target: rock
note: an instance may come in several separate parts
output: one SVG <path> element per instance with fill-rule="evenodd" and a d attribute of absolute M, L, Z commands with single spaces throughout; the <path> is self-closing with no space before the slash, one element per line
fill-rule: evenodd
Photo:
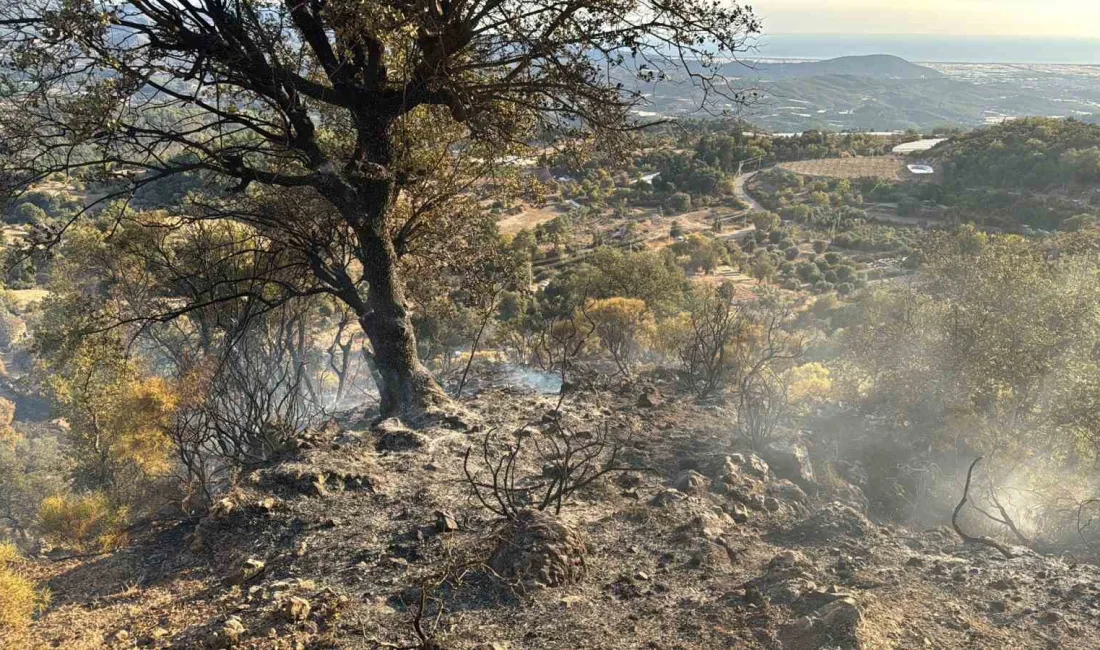
<path fill-rule="evenodd" d="M 678 537 L 684 540 L 688 540 L 700 537 L 706 539 L 716 539 L 725 533 L 725 527 L 733 522 L 732 518 L 725 513 L 717 514 L 710 512 L 701 512 L 690 519 L 684 524 L 678 527 L 676 532 Z"/>
<path fill-rule="evenodd" d="M 237 509 L 237 505 L 235 501 L 228 497 L 224 497 L 212 503 L 207 516 L 214 518 L 226 518 L 233 514 Z"/>
<path fill-rule="evenodd" d="M 746 523 L 749 519 L 749 513 L 746 507 L 740 503 L 734 503 L 724 508 L 731 517 L 735 523 L 740 524 Z"/>
<path fill-rule="evenodd" d="M 334 444 L 340 447 L 354 447 L 363 445 L 364 441 L 364 435 L 362 432 L 354 431 L 344 431 L 334 439 Z"/>
<path fill-rule="evenodd" d="M 869 507 L 869 502 L 862 490 L 856 486 L 846 482 L 840 481 L 833 488 L 833 494 L 835 500 L 851 507 L 862 513 L 866 513 Z"/>
<path fill-rule="evenodd" d="M 769 477 L 770 469 L 768 463 L 761 458 L 757 454 L 749 452 L 748 454 L 736 453 L 726 457 L 724 466 L 726 474 L 747 474 L 758 479 L 765 480 Z"/>
<path fill-rule="evenodd" d="M 227 578 L 228 585 L 241 585 L 257 577 L 264 572 L 266 564 L 262 561 L 254 558 L 249 558 L 242 563 L 240 567 Z"/>
<path fill-rule="evenodd" d="M 811 614 L 800 618 L 783 628 L 780 635 L 784 650 L 812 650 L 840 648 L 856 650 L 866 647 L 860 633 L 863 617 L 861 609 L 853 598 L 847 597 L 828 603 Z"/>
<path fill-rule="evenodd" d="M 318 473 L 313 475 L 312 479 L 309 483 L 309 487 L 306 492 L 312 496 L 323 497 L 328 494 L 328 490 L 326 486 L 327 478 L 323 473 Z"/>
<path fill-rule="evenodd" d="M 990 601 L 988 604 L 988 608 L 990 612 L 997 613 L 1002 613 L 1006 611 L 1007 607 L 1005 601 L 998 600 L 996 601 Z"/>
<path fill-rule="evenodd" d="M 750 509 L 762 512 L 765 508 L 765 497 L 761 494 L 744 487 L 737 487 L 729 490 L 728 494 L 735 500 L 743 504 Z"/>
<path fill-rule="evenodd" d="M 663 398 L 656 388 L 648 387 L 639 395 L 636 405 L 639 407 L 646 408 L 653 408 L 661 406 L 664 402 Z"/>
<path fill-rule="evenodd" d="M 702 496 L 708 493 L 711 481 L 705 476 L 693 470 L 687 470 L 680 475 L 676 480 L 674 484 L 675 489 L 684 494 L 695 496 Z"/>
<path fill-rule="evenodd" d="M 126 629 L 121 629 L 116 631 L 112 638 L 115 643 L 125 643 L 129 641 L 130 637 L 130 633 Z"/>
<path fill-rule="evenodd" d="M 811 543 L 820 544 L 827 544 L 833 540 L 846 537 L 861 539 L 874 535 L 878 528 L 863 515 L 851 507 L 837 502 L 832 502 L 822 507 L 790 530 L 790 534 Z"/>
<path fill-rule="evenodd" d="M 651 506 L 660 507 L 666 507 L 673 504 L 678 503 L 686 499 L 687 495 L 675 489 L 664 489 L 652 498 L 649 502 Z"/>
<path fill-rule="evenodd" d="M 445 511 L 437 511 L 434 513 L 436 518 L 435 527 L 436 531 L 440 533 L 445 533 L 457 531 L 459 528 L 458 524 L 453 515 Z"/>
<path fill-rule="evenodd" d="M 553 587 L 577 583 L 585 576 L 587 548 L 582 534 L 568 526 L 552 515 L 541 511 L 528 510 L 523 512 L 514 520 L 507 522 L 500 532 L 500 540 L 489 561 L 490 567 L 499 575 L 518 582 L 526 588 Z"/>
<path fill-rule="evenodd" d="M 688 565 L 692 567 L 713 570 L 728 570 L 734 562 L 734 558 L 730 548 L 722 539 L 708 539 L 699 537 L 694 539 L 690 546 L 691 550 Z"/>
<path fill-rule="evenodd" d="M 774 497 L 770 496 L 764 499 L 763 504 L 764 509 L 770 512 L 776 512 L 780 510 L 781 505 L 778 499 Z"/>
<path fill-rule="evenodd" d="M 210 632 L 206 640 L 206 646 L 212 650 L 224 650 L 235 646 L 240 642 L 241 638 L 245 633 L 246 629 L 238 617 L 234 616 L 230 616 L 225 622 Z"/>
<path fill-rule="evenodd" d="M 767 487 L 767 492 L 783 501 L 787 501 L 803 505 L 808 504 L 808 497 L 804 491 L 797 485 L 791 481 L 786 479 L 780 479 L 770 483 Z"/>
<path fill-rule="evenodd" d="M 768 587 L 764 593 L 771 602 L 782 604 L 790 604 L 801 598 L 807 594 L 814 594 L 817 590 L 817 585 L 813 582 L 805 578 L 791 578 L 793 579 L 783 580 Z"/>
<path fill-rule="evenodd" d="M 806 490 L 815 485 L 815 478 L 808 451 L 801 443 L 790 441 L 775 441 L 768 445 L 764 452 L 771 469 L 778 477 L 790 480 Z"/>
<path fill-rule="evenodd" d="M 291 596 L 281 604 L 280 611 L 285 619 L 290 622 L 298 622 L 306 620 L 309 616 L 311 611 L 311 605 L 309 601 L 304 598 L 297 596 Z"/>
<path fill-rule="evenodd" d="M 769 569 L 774 569 L 785 570 L 795 568 L 802 568 L 811 566 L 811 563 L 805 555 L 799 551 L 791 549 L 786 549 L 775 556 L 770 560 L 768 565 Z"/>
<path fill-rule="evenodd" d="M 375 448 L 380 452 L 395 452 L 399 453 L 419 450 L 427 446 L 429 438 L 407 427 L 397 418 L 389 418 L 374 425 L 373 430 L 378 436 Z"/>

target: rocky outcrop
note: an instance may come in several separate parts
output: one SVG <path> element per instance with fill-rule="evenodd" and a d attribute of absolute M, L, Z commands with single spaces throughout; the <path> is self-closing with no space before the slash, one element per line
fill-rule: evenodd
<path fill-rule="evenodd" d="M 816 489 L 816 484 L 814 472 L 808 449 L 801 443 L 796 441 L 775 441 L 768 445 L 763 453 L 775 475 L 793 482 L 805 490 Z"/>

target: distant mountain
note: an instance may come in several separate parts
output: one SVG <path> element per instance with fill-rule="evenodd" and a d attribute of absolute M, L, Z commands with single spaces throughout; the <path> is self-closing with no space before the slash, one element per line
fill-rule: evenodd
<path fill-rule="evenodd" d="M 793 63 L 759 62 L 752 67 L 756 69 L 747 71 L 742 68 L 735 73 L 740 77 L 757 77 L 777 80 L 839 75 L 845 75 L 881 79 L 903 80 L 908 79 L 934 79 L 943 77 L 943 74 L 933 69 L 915 64 L 896 56 L 882 54 L 862 56 L 848 56 L 819 61 Z"/>
<path fill-rule="evenodd" d="M 731 63 L 720 70 L 728 82 L 723 95 L 711 94 L 707 111 L 699 111 L 702 95 L 690 79 L 674 70 L 666 79 L 638 86 L 648 103 L 642 116 L 702 116 L 724 109 L 764 129 L 784 133 L 817 129 L 835 131 L 855 130 L 860 131 L 930 130 L 942 126 L 976 127 L 1022 116 L 1075 117 L 1100 120 L 1100 87 L 1095 67 L 1082 66 L 1022 66 L 960 65 L 925 67 L 891 55 L 848 56 L 815 62 L 791 63 L 757 61 L 753 66 Z M 740 105 L 731 97 L 737 92 L 749 105 Z M 705 72 L 690 63 L 691 72 Z"/>

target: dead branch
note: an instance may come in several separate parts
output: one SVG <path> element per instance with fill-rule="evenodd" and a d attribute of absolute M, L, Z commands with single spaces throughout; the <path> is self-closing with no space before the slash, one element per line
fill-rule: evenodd
<path fill-rule="evenodd" d="M 1000 518 L 996 520 L 1006 526 L 1013 534 L 1020 543 L 1031 548 L 1034 544 L 1021 532 L 996 495 L 996 490 L 990 486 L 989 495 L 991 501 L 1000 514 Z"/>
<path fill-rule="evenodd" d="M 961 511 L 968 501 L 973 472 L 977 464 L 983 459 L 980 455 L 971 464 L 968 470 L 963 493 L 961 499 L 955 508 L 952 515 L 951 522 L 953 528 L 963 541 L 964 543 L 968 543 L 984 545 L 998 550 L 1005 557 L 1011 559 L 1013 556 L 1010 550 L 1002 544 L 988 537 L 977 537 L 969 535 L 962 530 L 958 522 L 958 517 Z"/>
<path fill-rule="evenodd" d="M 472 446 L 464 453 L 463 470 L 474 497 L 485 509 L 505 519 L 516 519 L 524 509 L 551 510 L 558 515 L 573 494 L 608 474 L 640 470 L 621 459 L 628 441 L 612 435 L 607 425 L 598 426 L 594 431 L 581 433 L 570 430 L 555 419 L 542 430 L 519 432 L 515 441 L 502 453 L 493 454 L 492 447 L 495 431 L 488 432 L 481 442 L 481 459 L 474 461 L 481 467 L 471 468 Z"/>
<path fill-rule="evenodd" d="M 1091 552 L 1096 553 L 1096 549 L 1086 536 L 1085 531 L 1094 523 L 1094 519 L 1090 519 L 1084 523 L 1082 521 L 1082 514 L 1085 508 L 1096 503 L 1100 503 L 1100 499 L 1092 498 L 1084 501 L 1078 504 L 1076 515 L 1076 526 L 1077 532 L 1082 541 Z"/>

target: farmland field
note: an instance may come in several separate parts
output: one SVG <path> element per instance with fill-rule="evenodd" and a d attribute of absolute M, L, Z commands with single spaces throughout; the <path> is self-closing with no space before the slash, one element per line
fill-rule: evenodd
<path fill-rule="evenodd" d="M 540 224 L 551 220 L 566 212 L 553 206 L 538 207 L 530 206 L 525 206 L 523 210 L 517 214 L 504 216 L 497 223 L 499 230 L 502 234 L 514 234 L 519 231 L 525 229 L 529 230 Z"/>
<path fill-rule="evenodd" d="M 833 178 L 845 178 L 876 177 L 892 180 L 905 181 L 915 179 L 906 169 L 904 159 L 892 156 L 874 157 L 828 158 L 782 163 L 778 165 L 781 169 L 809 176 Z"/>

